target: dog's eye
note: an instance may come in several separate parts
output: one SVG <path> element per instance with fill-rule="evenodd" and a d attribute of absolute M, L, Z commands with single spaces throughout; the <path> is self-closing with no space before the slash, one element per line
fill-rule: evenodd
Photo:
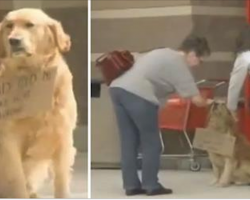
<path fill-rule="evenodd" d="M 11 23 L 10 23 L 5 26 L 9 29 L 12 29 L 14 25 Z"/>
<path fill-rule="evenodd" d="M 35 25 L 33 23 L 29 22 L 24 25 L 28 28 L 31 28 Z"/>

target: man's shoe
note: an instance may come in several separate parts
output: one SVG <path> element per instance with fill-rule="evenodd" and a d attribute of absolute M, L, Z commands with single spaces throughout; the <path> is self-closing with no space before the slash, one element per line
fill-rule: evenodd
<path fill-rule="evenodd" d="M 129 189 L 131 190 L 126 190 L 126 195 L 128 196 L 132 196 L 137 195 L 144 194 L 147 192 L 145 190 L 141 189 Z"/>
<path fill-rule="evenodd" d="M 172 194 L 173 192 L 171 189 L 165 188 L 162 186 L 159 188 L 151 190 L 147 190 L 146 194 L 149 196 L 160 195 L 168 194 Z"/>

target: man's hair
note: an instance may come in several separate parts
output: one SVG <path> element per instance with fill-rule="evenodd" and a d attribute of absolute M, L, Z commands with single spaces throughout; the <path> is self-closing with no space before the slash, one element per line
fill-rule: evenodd
<path fill-rule="evenodd" d="M 241 31 L 236 39 L 236 51 L 234 52 L 238 53 L 242 53 L 242 52 L 250 50 L 250 26 L 248 25 L 245 27 L 244 27 L 242 31 Z"/>
<path fill-rule="evenodd" d="M 206 38 L 204 37 L 200 37 L 196 35 L 189 35 L 189 36 L 185 38 L 183 42 L 181 44 L 179 48 L 179 50 L 184 51 L 182 52 L 189 53 L 191 51 L 195 52 L 198 57 L 205 56 L 209 56 L 211 52 Z"/>

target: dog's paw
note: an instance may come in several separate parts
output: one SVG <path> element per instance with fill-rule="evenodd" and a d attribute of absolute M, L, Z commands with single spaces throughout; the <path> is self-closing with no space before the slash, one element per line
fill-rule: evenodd
<path fill-rule="evenodd" d="M 231 182 L 229 181 L 219 181 L 216 185 L 216 186 L 221 187 L 227 187 L 231 185 Z"/>
<path fill-rule="evenodd" d="M 239 186 L 246 185 L 250 185 L 250 181 L 235 181 L 234 184 Z"/>
<path fill-rule="evenodd" d="M 217 184 L 218 183 L 218 179 L 217 178 L 213 178 L 215 179 L 212 179 L 212 181 L 210 181 L 209 185 L 213 186 Z"/>
<path fill-rule="evenodd" d="M 32 198 L 39 198 L 37 194 L 35 193 L 31 193 L 29 197 Z"/>

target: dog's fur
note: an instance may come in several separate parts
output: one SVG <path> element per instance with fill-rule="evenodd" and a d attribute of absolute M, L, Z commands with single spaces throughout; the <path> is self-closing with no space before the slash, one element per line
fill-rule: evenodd
<path fill-rule="evenodd" d="M 1 74 L 19 75 L 21 73 L 28 73 L 34 69 L 38 69 L 45 70 L 53 67 L 57 67 L 57 72 L 54 89 L 53 98 L 53 105 L 51 110 L 39 113 L 31 117 L 1 121 L 0 122 L 0 198 L 24 198 L 35 197 L 39 184 L 42 183 L 48 173 L 49 169 L 52 169 L 54 182 L 54 196 L 57 198 L 63 198 L 68 197 L 70 190 L 70 178 L 71 168 L 74 162 L 75 152 L 73 145 L 73 136 L 72 132 L 76 125 L 77 119 L 76 101 L 73 93 L 72 80 L 72 75 L 67 65 L 62 56 L 62 53 L 69 51 L 71 43 L 70 38 L 64 31 L 60 23 L 47 15 L 39 9 L 21 9 L 8 13 L 1 23 L 0 34 L 0 46 Z M 10 45 L 9 38 L 17 38 L 21 39 L 21 48 L 14 48 Z"/>
<path fill-rule="evenodd" d="M 212 184 L 223 187 L 228 186 L 231 184 L 250 184 L 250 144 L 242 133 L 240 133 L 238 129 L 235 121 L 232 115 L 228 110 L 225 103 L 214 103 L 211 106 L 210 115 L 208 123 L 208 128 L 222 134 L 227 134 L 236 137 L 235 147 L 234 152 L 232 157 L 228 157 L 213 153 L 212 152 L 208 152 L 210 160 L 212 164 L 214 177 Z"/>

